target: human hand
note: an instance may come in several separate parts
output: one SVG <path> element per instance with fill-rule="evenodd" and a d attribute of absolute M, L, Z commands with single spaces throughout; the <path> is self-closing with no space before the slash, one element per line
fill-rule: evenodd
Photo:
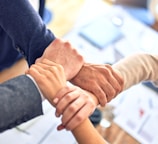
<path fill-rule="evenodd" d="M 78 73 L 82 66 L 84 62 L 83 57 L 78 53 L 76 49 L 72 47 L 72 45 L 68 42 L 64 42 L 63 40 L 59 39 L 55 39 L 45 50 L 42 56 L 36 60 L 36 63 L 41 61 L 41 60 L 45 58 L 49 59 L 49 60 L 62 65 L 64 69 L 67 81 L 71 79 Z"/>
<path fill-rule="evenodd" d="M 71 81 L 74 84 L 88 91 L 93 93 L 98 99 L 101 106 L 105 106 L 106 103 L 111 101 L 116 95 L 120 93 L 123 89 L 124 82 L 123 79 L 119 73 L 119 72 L 114 69 L 109 65 L 108 64 L 102 65 L 97 65 L 85 63 L 79 72 Z"/>
<path fill-rule="evenodd" d="M 62 88 L 66 86 L 66 80 L 64 70 L 62 66 L 46 59 L 44 59 L 39 62 L 35 64 L 31 65 L 31 66 L 27 72 L 26 73 L 32 76 L 38 85 L 44 97 L 53 105 L 54 105 L 53 99 L 57 92 Z"/>
<path fill-rule="evenodd" d="M 75 128 L 91 115 L 94 111 L 97 105 L 98 105 L 98 101 L 96 97 L 94 95 L 87 91 L 83 90 L 78 87 L 74 86 L 67 86 L 60 90 L 55 97 L 56 105 L 56 115 L 58 118 L 61 114 L 62 116 L 61 121 L 62 119 L 62 124 L 58 126 L 57 130 L 61 130 L 64 128 L 68 130 L 71 130 Z"/>

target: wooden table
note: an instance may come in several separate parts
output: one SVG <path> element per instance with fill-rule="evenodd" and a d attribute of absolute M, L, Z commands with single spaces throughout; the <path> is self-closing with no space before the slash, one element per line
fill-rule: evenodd
<path fill-rule="evenodd" d="M 139 142 L 129 134 L 117 125 L 116 123 L 112 122 L 110 127 L 106 128 L 106 129 L 101 127 L 100 125 L 98 126 L 97 127 L 98 132 L 102 135 L 105 139 L 106 140 L 111 144 L 140 144 L 140 142 Z"/>

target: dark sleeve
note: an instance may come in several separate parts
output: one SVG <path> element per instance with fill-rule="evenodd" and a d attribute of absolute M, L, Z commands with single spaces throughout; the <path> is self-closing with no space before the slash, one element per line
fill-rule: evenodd
<path fill-rule="evenodd" d="M 44 23 L 39 15 L 33 8 L 29 2 L 28 0 L 0 0 L 0 25 L 2 28 L 11 38 L 15 47 L 25 56 L 29 64 L 30 65 L 35 62 L 35 59 L 41 56 L 44 50 L 55 38 L 55 37 L 51 31 L 47 29 Z"/>
<path fill-rule="evenodd" d="M 45 7 L 45 2 L 46 4 L 45 0 L 40 0 L 39 3 L 39 14 L 43 19 Z"/>
<path fill-rule="evenodd" d="M 6 82 L 2 84 L 0 84 L 0 132 L 4 132 L 3 131 L 14 127 L 20 124 L 33 118 L 43 114 L 42 109 L 42 102 L 41 97 L 36 87 L 31 79 L 24 75 L 17 77 Z"/>

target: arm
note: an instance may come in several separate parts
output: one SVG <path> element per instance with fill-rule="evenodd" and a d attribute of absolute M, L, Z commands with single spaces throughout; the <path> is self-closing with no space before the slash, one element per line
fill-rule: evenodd
<path fill-rule="evenodd" d="M 37 63 L 33 65 L 32 64 L 30 68 L 26 73 L 30 75 L 34 78 L 38 85 L 41 91 L 44 96 L 53 106 L 55 105 L 54 101 L 53 101 L 56 94 L 61 88 L 66 86 L 66 79 L 63 67 L 60 65 L 46 59 L 41 60 L 43 61 Z"/>
<path fill-rule="evenodd" d="M 67 102 L 69 104 L 64 107 L 66 107 L 63 113 L 62 119 L 64 119 L 63 117 L 67 118 L 71 117 L 71 114 L 73 118 L 75 114 L 72 114 L 74 112 L 73 106 L 71 106 L 72 103 L 76 103 L 74 106 L 74 108 L 79 105 L 82 101 L 79 101 L 79 103 L 74 102 L 78 99 L 75 97 L 79 94 L 81 95 L 85 95 L 91 97 L 92 101 L 88 103 L 91 104 L 89 108 L 84 107 L 82 111 L 83 112 L 78 112 L 80 113 L 78 118 L 74 119 L 74 121 L 70 120 L 66 125 L 60 125 L 58 128 L 58 130 L 65 128 L 68 130 L 72 130 L 71 131 L 79 144 L 105 144 L 107 143 L 97 131 L 88 118 L 89 112 L 93 106 L 92 106 L 94 103 L 95 107 L 98 103 L 98 101 L 96 97 L 92 94 L 88 92 L 82 90 L 78 88 L 70 88 L 66 87 L 68 88 L 63 88 L 59 91 L 55 97 L 56 97 L 60 98 L 56 106 L 56 109 L 58 106 L 61 107 Z M 74 101 L 69 102 L 72 97 Z M 83 101 L 87 101 L 88 101 L 86 97 Z M 78 125 L 75 125 L 79 122 L 77 121 L 80 121 Z M 65 98 L 65 103 L 63 102 Z M 70 106 L 71 108 L 69 109 L 68 107 Z M 84 119 L 80 118 L 83 117 L 84 117 Z M 72 129 L 73 127 L 73 131 Z M 68 109 L 70 110 L 67 110 Z"/>
<path fill-rule="evenodd" d="M 47 77 L 50 79 L 54 79 L 51 74 L 52 72 L 57 74 L 55 79 L 57 79 L 57 85 L 55 85 L 55 88 L 53 88 L 54 84 L 50 82 L 45 85 L 42 85 L 39 86 L 43 93 L 44 88 L 42 87 L 44 86 L 47 91 L 47 92 L 43 94 L 51 97 L 51 99 L 48 99 L 49 101 L 54 100 L 55 95 L 63 89 L 61 88 L 64 88 L 66 84 L 66 78 L 64 81 L 64 72 L 61 66 L 59 65 L 54 63 L 54 64 L 50 61 L 45 60 L 41 63 L 39 63 L 35 65 L 31 66 L 30 70 L 27 72 L 32 75 L 37 82 L 40 83 L 43 81 L 45 81 L 45 75 L 42 74 L 47 70 L 47 73 L 46 77 Z M 79 125 L 79 126 L 75 128 L 72 132 L 74 135 L 76 139 L 79 143 L 80 144 L 87 144 L 85 143 L 94 144 L 104 144 L 106 143 L 104 140 L 95 129 L 88 119 L 84 121 Z M 95 102 L 96 101 L 97 104 L 97 99 L 93 95 Z M 59 74 L 59 72 L 60 70 L 61 72 L 61 74 Z M 58 69 L 59 71 L 55 71 Z M 50 72 L 49 74 L 48 72 L 49 70 Z M 54 82 L 54 80 L 51 81 Z M 59 78 L 59 82 L 58 80 Z M 51 86 L 51 90 L 50 88 Z M 68 117 L 68 114 L 67 115 Z"/>
<path fill-rule="evenodd" d="M 114 69 L 109 65 L 108 64 L 104 65 L 104 64 L 97 65 L 93 64 L 89 64 L 85 63 L 79 72 L 71 81 L 74 84 L 86 90 L 91 92 L 95 95 L 96 95 L 98 99 L 101 106 L 105 106 L 106 103 L 110 101 L 118 94 L 122 91 L 123 87 L 123 80 L 121 75 Z"/>
<path fill-rule="evenodd" d="M 0 3 L 0 7 L 1 11 L 0 16 L 0 25 L 3 30 L 7 33 L 12 40 L 15 48 L 19 51 L 26 57 L 27 61 L 30 65 L 34 63 L 36 59 L 40 57 L 40 59 L 46 58 L 57 63 L 61 64 L 64 68 L 66 74 L 67 80 L 68 80 L 75 76 L 83 65 L 83 57 L 72 47 L 70 43 L 66 42 L 62 42 L 61 40 L 57 40 L 54 42 L 55 38 L 53 34 L 48 30 L 37 12 L 35 11 L 31 5 L 28 0 L 18 0 L 14 1 L 10 0 L 1 0 Z"/>
<path fill-rule="evenodd" d="M 140 82 L 148 80 L 153 81 L 158 81 L 158 77 L 157 73 L 158 69 L 158 55 L 144 54 L 136 54 L 128 57 L 124 58 L 116 63 L 111 67 L 112 66 L 105 67 L 105 65 L 100 65 L 101 68 L 92 65 L 88 66 L 84 65 L 80 71 L 77 76 L 72 79 L 71 82 L 85 89 L 90 91 L 97 96 L 98 99 L 100 103 L 102 102 L 104 104 L 112 99 L 123 90 L 127 89 L 133 85 L 140 83 Z M 95 93 L 95 91 L 98 86 L 101 86 L 99 87 L 103 89 L 102 90 L 97 91 Z M 94 84 L 88 85 L 88 80 L 89 81 Z M 111 86 L 107 90 L 107 84 Z M 116 79 L 116 82 L 110 80 L 114 79 Z M 102 94 L 99 92 L 104 92 L 104 94 Z M 85 78 L 86 72 L 88 76 L 86 76 Z"/>
<path fill-rule="evenodd" d="M 42 101 L 41 96 L 38 90 L 38 89 L 32 80 L 28 77 L 24 75 L 20 76 L 5 82 L 5 83 L 0 84 L 0 132 L 1 132 L 7 129 L 12 128 L 22 123 L 40 115 L 43 114 L 42 109 Z M 53 101 L 53 97 L 62 86 L 63 88 L 66 84 L 66 80 L 64 71 L 62 66 L 55 64 L 51 61 L 43 60 L 42 62 L 31 66 L 27 73 L 29 73 L 34 79 L 38 85 L 40 89 L 40 90 L 46 99 L 47 99 L 51 102 Z M 51 63 L 49 66 L 49 62 Z"/>
<path fill-rule="evenodd" d="M 36 63 L 40 62 L 44 59 L 47 59 L 54 62 L 59 64 L 63 66 L 66 77 L 66 80 L 70 80 L 71 79 L 78 73 L 82 66 L 84 62 L 84 60 L 83 58 L 77 51 L 68 41 L 64 41 L 60 39 L 56 38 L 45 50 L 42 56 L 36 60 Z"/>
<path fill-rule="evenodd" d="M 24 75 L 20 76 L 5 82 L 5 83 L 0 84 L 0 128 L 0 132 L 5 131 L 3 130 L 9 129 L 18 125 L 22 123 L 40 115 L 43 114 L 42 109 L 42 105 L 41 98 L 40 94 L 38 90 L 34 84 L 31 79 Z"/>
<path fill-rule="evenodd" d="M 14 45 L 19 51 L 25 55 L 29 64 L 30 65 L 34 63 L 36 59 L 37 58 L 41 56 L 45 49 L 55 38 L 53 34 L 48 30 L 37 12 L 35 11 L 31 5 L 28 0 L 14 0 L 16 1 L 10 0 L 1 0 L 0 3 L 0 7 L 1 11 L 0 16 L 0 25 L 3 30 L 7 33 L 12 40 Z"/>
<path fill-rule="evenodd" d="M 157 75 L 158 69 L 158 55 L 142 54 L 136 54 L 128 57 L 124 58 L 118 62 L 113 65 L 113 68 L 119 71 L 119 72 L 122 76 L 124 80 L 124 90 L 127 89 L 133 85 L 140 83 L 140 82 L 148 80 L 153 81 L 157 81 L 158 79 L 158 73 Z"/>
<path fill-rule="evenodd" d="M 63 87 L 56 95 L 54 100 L 56 101 L 56 106 L 55 104 L 56 110 L 56 115 L 58 118 L 61 114 L 62 115 L 61 122 L 62 120 L 62 124 L 57 127 L 58 130 L 62 130 L 64 128 L 68 130 L 72 130 L 75 128 L 84 121 L 93 113 L 96 108 L 98 104 L 98 102 L 95 96 L 89 92 L 81 89 L 81 88 L 74 86 L 65 86 L 67 87 Z"/>
<path fill-rule="evenodd" d="M 76 128 L 73 130 L 72 131 L 72 132 L 76 139 L 78 143 L 79 144 L 108 144 L 108 142 L 106 142 L 103 138 L 97 131 L 94 126 L 93 126 L 89 120 L 90 119 L 86 119 L 85 121 Z"/>

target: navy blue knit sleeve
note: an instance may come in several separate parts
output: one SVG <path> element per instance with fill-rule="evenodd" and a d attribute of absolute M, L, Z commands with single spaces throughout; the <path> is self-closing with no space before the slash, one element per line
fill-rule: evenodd
<path fill-rule="evenodd" d="M 3 30 L 7 33 L 12 40 L 14 45 L 17 49 L 23 53 L 27 60 L 29 65 L 30 65 L 35 62 L 36 58 L 40 57 L 42 54 L 44 50 L 55 38 L 54 34 L 49 30 L 46 27 L 44 23 L 39 15 L 33 8 L 29 2 L 28 0 L 0 0 L 0 25 Z"/>

